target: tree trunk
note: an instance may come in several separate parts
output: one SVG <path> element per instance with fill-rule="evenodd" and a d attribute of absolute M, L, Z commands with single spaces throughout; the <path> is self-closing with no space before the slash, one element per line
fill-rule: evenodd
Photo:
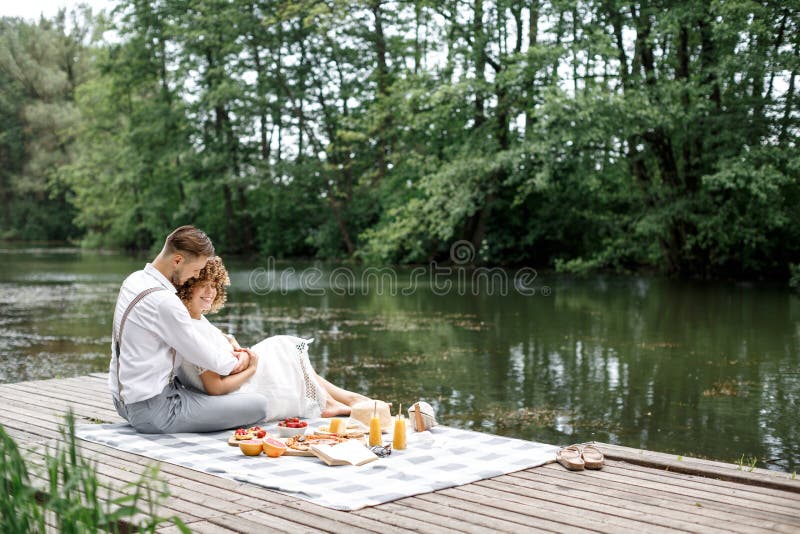
<path fill-rule="evenodd" d="M 514 3 L 510 9 L 515 22 L 515 36 L 514 53 L 519 54 L 522 48 L 523 34 L 522 11 L 522 6 L 518 3 Z"/>
<path fill-rule="evenodd" d="M 686 86 L 689 82 L 689 52 L 688 43 L 689 39 L 687 26 L 682 24 L 678 33 L 677 52 L 677 63 L 675 75 L 676 79 L 682 82 L 684 86 L 681 90 L 681 102 L 685 113 L 688 117 L 690 110 L 690 103 L 689 90 Z M 693 138 L 699 134 L 692 131 L 687 124 L 681 143 L 681 153 L 683 173 L 683 180 L 687 191 L 695 192 L 699 186 L 699 178 L 694 167 L 692 148 L 697 143 Z"/>
<path fill-rule="evenodd" d="M 533 112 L 536 104 L 537 96 L 537 92 L 535 86 L 535 71 L 530 64 L 530 52 L 529 54 L 528 73 L 526 83 L 528 94 L 528 103 L 525 110 L 525 129 L 526 139 L 532 136 L 536 120 Z M 538 35 L 539 1 L 533 0 L 530 5 L 529 18 L 529 51 L 537 45 Z"/>
<path fill-rule="evenodd" d="M 798 74 L 798 68 L 795 66 L 790 74 L 788 87 L 786 92 L 784 104 L 784 112 L 781 121 L 781 127 L 779 137 L 779 143 L 783 145 L 794 136 L 789 136 L 792 126 L 792 113 L 795 95 L 795 80 Z M 800 53 L 800 40 L 794 45 L 794 56 L 797 58 Z M 795 141 L 795 149 L 797 144 Z"/>
<path fill-rule="evenodd" d="M 270 147 L 268 129 L 267 112 L 265 102 L 265 86 L 266 84 L 264 68 L 261 61 L 261 52 L 259 46 L 255 43 L 253 37 L 252 48 L 253 59 L 257 77 L 256 84 L 257 102 L 259 122 L 259 147 L 260 157 L 262 161 L 268 161 L 270 156 Z"/>
<path fill-rule="evenodd" d="M 420 31 L 422 7 L 419 2 L 414 2 L 415 18 L 414 55 L 414 74 L 416 75 L 420 72 L 422 55 L 420 39 Z"/>
<path fill-rule="evenodd" d="M 370 7 L 374 19 L 375 27 L 374 40 L 377 63 L 377 78 L 379 109 L 381 116 L 377 133 L 376 180 L 381 181 L 387 173 L 388 143 L 387 139 L 391 126 L 390 113 L 385 108 L 389 90 L 389 76 L 387 62 L 387 49 L 383 26 L 383 19 L 380 0 L 372 0 Z"/>
<path fill-rule="evenodd" d="M 474 111 L 473 115 L 474 119 L 474 127 L 477 129 L 482 125 L 485 119 L 484 110 L 484 99 L 482 94 L 485 81 L 485 70 L 486 66 L 485 55 L 486 38 L 483 28 L 483 0 L 474 0 L 473 8 L 474 12 L 472 25 L 473 39 L 473 58 L 475 67 L 476 85 Z"/>

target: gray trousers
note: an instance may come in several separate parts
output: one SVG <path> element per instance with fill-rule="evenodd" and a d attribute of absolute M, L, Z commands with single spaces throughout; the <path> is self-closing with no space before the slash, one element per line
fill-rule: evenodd
<path fill-rule="evenodd" d="M 128 421 L 138 432 L 148 434 L 194 432 L 209 432 L 254 425 L 265 418 L 267 413 L 267 399 L 256 393 L 234 393 L 217 396 L 212 396 L 184 386 L 176 378 L 173 383 L 167 385 L 161 393 L 149 399 L 135 403 L 125 404 L 114 398 L 114 404 L 119 415 Z"/>

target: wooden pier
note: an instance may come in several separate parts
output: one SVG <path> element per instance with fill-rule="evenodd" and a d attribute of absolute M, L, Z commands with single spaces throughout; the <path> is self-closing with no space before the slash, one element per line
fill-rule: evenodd
<path fill-rule="evenodd" d="M 556 532 L 800 532 L 800 481 L 786 474 L 721 463 L 602 444 L 598 444 L 606 455 L 606 466 L 600 471 L 569 472 L 555 463 L 461 486 L 406 498 L 353 512 L 331 510 L 297 498 L 174 465 L 160 463 L 160 474 L 171 493 L 160 513 L 164 516 L 178 515 L 193 531 L 215 533 L 276 531 L 281 532 L 489 532 L 551 531 Z M 43 462 L 40 445 L 60 439 L 55 431 L 69 408 L 73 409 L 77 423 L 122 421 L 113 408 L 104 375 L 97 375 L 0 385 L 0 425 L 16 440 L 30 464 Z M 153 460 L 93 443 L 81 442 L 84 455 L 96 461 L 101 481 L 117 488 L 135 480 Z M 161 532 L 178 532 L 173 525 Z"/>

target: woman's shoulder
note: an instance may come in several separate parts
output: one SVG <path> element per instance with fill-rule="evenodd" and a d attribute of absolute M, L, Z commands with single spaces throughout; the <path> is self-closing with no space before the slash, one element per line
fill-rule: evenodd
<path fill-rule="evenodd" d="M 208 320 L 205 316 L 201 316 L 201 318 L 195 321 L 196 325 L 198 329 L 210 331 L 221 332 L 221 330 Z"/>

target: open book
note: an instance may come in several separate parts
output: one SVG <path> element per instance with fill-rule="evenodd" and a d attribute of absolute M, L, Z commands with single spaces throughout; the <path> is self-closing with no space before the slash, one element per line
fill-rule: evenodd
<path fill-rule="evenodd" d="M 324 444 L 310 446 L 311 452 L 330 466 L 345 465 L 349 465 L 360 466 L 375 460 L 379 458 L 374 453 L 367 448 L 360 441 L 352 439 L 332 446 Z"/>

